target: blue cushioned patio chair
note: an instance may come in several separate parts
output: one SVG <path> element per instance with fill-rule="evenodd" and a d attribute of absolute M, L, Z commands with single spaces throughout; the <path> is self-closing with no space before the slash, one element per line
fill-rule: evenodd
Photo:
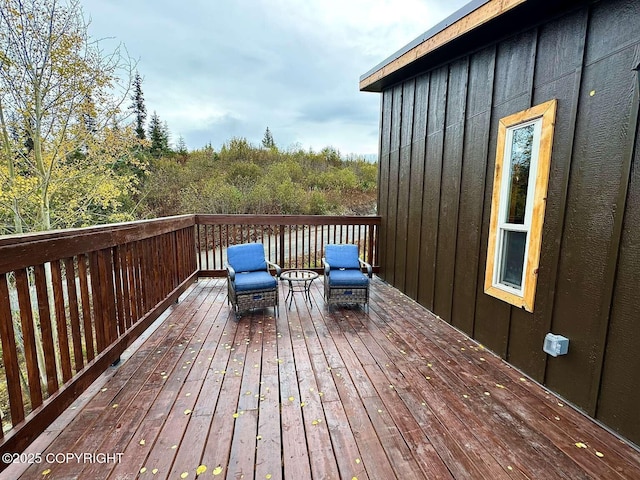
<path fill-rule="evenodd" d="M 281 271 L 279 266 L 266 260 L 263 243 L 250 243 L 231 246 L 227 248 L 227 262 L 225 266 L 227 270 L 228 286 L 228 301 L 232 306 L 236 315 L 241 311 L 256 308 L 274 307 L 274 313 L 278 315 L 278 281 Z M 269 270 L 269 265 L 276 270 L 276 277 L 272 276 Z"/>
<path fill-rule="evenodd" d="M 333 304 L 362 304 L 368 307 L 369 293 L 369 284 L 372 277 L 372 267 L 358 257 L 358 245 L 346 244 L 328 244 L 325 248 L 325 256 L 322 260 L 324 265 L 324 290 L 325 300 L 329 307 Z M 366 268 L 367 274 L 363 273 L 362 268 Z"/>

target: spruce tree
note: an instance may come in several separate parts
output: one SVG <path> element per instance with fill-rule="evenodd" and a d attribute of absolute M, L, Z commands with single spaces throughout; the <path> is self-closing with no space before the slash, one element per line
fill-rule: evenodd
<path fill-rule="evenodd" d="M 269 128 L 267 126 L 262 142 L 263 147 L 266 148 L 272 149 L 276 147 L 272 134 Z"/>
<path fill-rule="evenodd" d="M 185 139 L 181 134 L 178 138 L 176 145 L 176 152 L 179 155 L 186 157 L 188 155 L 188 151 Z"/>
<path fill-rule="evenodd" d="M 155 157 L 160 157 L 168 151 L 168 131 L 166 125 L 162 123 L 155 110 L 149 122 L 148 135 L 151 143 L 150 148 L 150 153 Z"/>
<path fill-rule="evenodd" d="M 135 121 L 136 125 L 135 129 L 137 138 L 143 140 L 146 138 L 145 129 L 146 116 L 147 116 L 142 87 L 142 79 L 138 72 L 136 72 L 133 83 L 132 103 L 130 108 L 134 113 L 136 117 Z"/>

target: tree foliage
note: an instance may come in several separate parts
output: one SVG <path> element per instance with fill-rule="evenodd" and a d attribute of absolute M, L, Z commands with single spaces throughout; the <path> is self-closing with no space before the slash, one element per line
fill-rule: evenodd
<path fill-rule="evenodd" d="M 307 151 L 297 148 L 286 151 L 252 146 L 245 138 L 232 138 L 217 153 L 210 147 L 189 152 L 183 163 L 177 163 L 170 157 L 162 157 L 152 161 L 151 172 L 147 180 L 141 211 L 145 216 L 154 217 L 188 213 L 251 214 L 368 214 L 375 213 L 377 165 L 357 158 L 343 160 L 337 150 L 330 147 L 319 152 Z"/>
<path fill-rule="evenodd" d="M 122 199 L 132 191 L 138 178 L 133 172 L 145 169 L 139 160 L 130 155 L 136 139 L 132 129 L 122 126 L 121 106 L 128 96 L 132 67 L 130 60 L 118 49 L 108 55 L 91 39 L 78 0 L 63 2 L 56 0 L 0 0 L 0 176 L 2 180 L 0 192 L 0 212 L 4 231 L 42 230 L 108 221 L 121 215 Z"/>

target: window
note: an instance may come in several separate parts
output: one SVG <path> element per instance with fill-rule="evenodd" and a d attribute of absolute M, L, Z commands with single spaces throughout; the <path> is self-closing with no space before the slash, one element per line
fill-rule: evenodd
<path fill-rule="evenodd" d="M 527 310 L 533 312 L 549 172 L 557 100 L 553 100 L 501 119 L 499 126 L 491 212 L 487 265 L 485 276 L 485 293 Z"/>

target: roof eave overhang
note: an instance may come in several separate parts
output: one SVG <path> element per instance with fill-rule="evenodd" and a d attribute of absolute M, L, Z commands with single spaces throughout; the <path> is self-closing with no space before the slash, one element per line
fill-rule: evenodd
<path fill-rule="evenodd" d="M 365 74 L 360 79 L 360 91 L 381 92 L 385 89 L 402 81 L 443 65 L 524 31 L 565 15 L 569 12 L 603 0 L 474 0 Z"/>
<path fill-rule="evenodd" d="M 394 54 L 368 72 L 361 76 L 359 87 L 361 91 L 380 92 L 389 82 L 385 81 L 399 73 L 412 63 L 442 48 L 481 26 L 501 16 L 529 0 L 476 0 L 471 2 Z"/>

